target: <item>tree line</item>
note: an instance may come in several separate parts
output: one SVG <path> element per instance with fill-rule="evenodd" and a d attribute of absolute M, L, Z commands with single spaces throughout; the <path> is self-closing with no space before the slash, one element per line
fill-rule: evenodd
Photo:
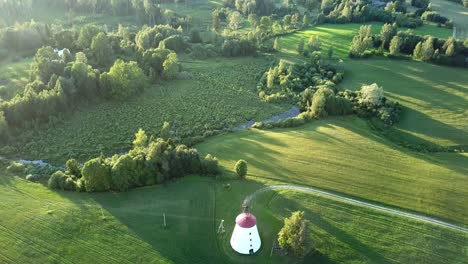
<path fill-rule="evenodd" d="M 161 184 L 167 181 L 193 174 L 209 175 L 213 176 L 221 173 L 217 159 L 209 154 L 202 158 L 197 150 L 183 145 L 176 145 L 169 136 L 170 126 L 166 123 L 161 132 L 162 138 L 158 138 L 148 137 L 145 131 L 141 129 L 135 134 L 135 138 L 133 142 L 133 147 L 127 154 L 117 155 L 110 157 L 101 156 L 86 161 L 81 168 L 76 160 L 72 159 L 66 162 L 66 167 L 65 171 L 57 171 L 51 175 L 48 181 L 48 187 L 52 189 L 57 189 L 83 192 L 124 191 L 132 188 L 157 184 Z"/>
<path fill-rule="evenodd" d="M 405 55 L 413 56 L 414 59 L 444 65 L 462 67 L 468 67 L 468 40 L 460 41 L 451 37 L 447 39 L 441 39 L 431 36 L 419 36 L 410 31 L 398 31 L 397 24 L 384 24 L 379 35 L 373 34 L 370 25 L 360 27 L 360 31 L 353 39 L 350 49 L 349 57 L 368 57 L 374 54 L 383 54 L 385 50 L 389 52 L 388 57 L 393 58 Z"/>

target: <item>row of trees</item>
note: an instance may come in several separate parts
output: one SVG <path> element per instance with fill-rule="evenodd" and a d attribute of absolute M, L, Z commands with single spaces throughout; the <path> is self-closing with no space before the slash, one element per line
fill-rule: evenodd
<path fill-rule="evenodd" d="M 218 175 L 221 171 L 218 165 L 218 160 L 209 154 L 205 157 L 201 157 L 197 150 L 183 145 L 176 145 L 168 136 L 170 127 L 166 124 L 163 128 L 160 134 L 166 138 L 155 138 L 149 137 L 141 128 L 135 135 L 132 150 L 126 154 L 109 157 L 101 156 L 90 160 L 84 163 L 83 167 L 79 168 L 78 163 L 73 160 L 68 161 L 66 165 L 66 172 L 58 171 L 51 176 L 48 182 L 48 186 L 53 189 L 74 190 L 92 192 L 99 192 L 112 190 L 117 191 L 125 191 L 131 188 L 150 185 L 159 184 L 169 180 L 191 174 Z"/>
<path fill-rule="evenodd" d="M 385 50 L 389 50 L 389 57 L 397 57 L 403 55 L 412 55 L 416 60 L 428 61 L 439 64 L 462 67 L 468 66 L 468 40 L 463 41 L 458 41 L 452 38 L 446 40 L 437 38 L 430 36 L 422 36 L 416 35 L 410 31 L 398 31 L 397 25 L 395 24 L 386 24 L 382 26 L 380 34 L 376 35 L 372 34 L 372 29 L 370 25 L 366 26 L 364 25 L 360 27 L 359 34 L 354 37 L 351 46 L 349 55 L 352 57 L 368 57 L 375 53 L 376 48 L 381 54 Z"/>

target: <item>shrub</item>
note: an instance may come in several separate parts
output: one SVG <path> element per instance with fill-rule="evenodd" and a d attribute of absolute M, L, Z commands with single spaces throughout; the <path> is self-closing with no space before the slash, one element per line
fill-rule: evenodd
<path fill-rule="evenodd" d="M 71 177 L 68 176 L 63 172 L 59 170 L 52 174 L 48 181 L 48 187 L 51 189 L 72 190 L 76 190 L 76 184 Z"/>
<path fill-rule="evenodd" d="M 240 178 L 244 178 L 247 174 L 247 172 L 248 166 L 246 161 L 244 160 L 239 160 L 235 165 L 235 169 L 236 173 Z"/>
<path fill-rule="evenodd" d="M 19 174 L 23 174 L 25 172 L 25 168 L 26 168 L 24 164 L 19 162 L 13 162 L 7 167 L 7 171 L 11 173 Z"/>
<path fill-rule="evenodd" d="M 220 169 L 218 164 L 219 162 L 217 158 L 209 154 L 207 154 L 202 161 L 202 172 L 209 175 L 215 175 L 220 174 Z"/>
<path fill-rule="evenodd" d="M 445 24 L 448 20 L 448 18 L 441 16 L 438 12 L 434 11 L 426 11 L 421 15 L 421 19 L 424 20 L 433 22 L 438 23 Z"/>
<path fill-rule="evenodd" d="M 297 256 L 302 256 L 306 255 L 310 248 L 310 244 L 308 240 L 307 229 L 307 223 L 304 219 L 304 211 L 297 211 L 292 213 L 291 217 L 285 219 L 283 227 L 278 234 L 278 243 L 280 247 L 286 250 L 291 252 Z"/>
<path fill-rule="evenodd" d="M 111 172 L 111 189 L 118 191 L 124 191 L 137 184 L 131 181 L 133 180 L 132 176 L 135 172 L 136 166 L 135 162 L 128 153 L 119 157 L 116 162 L 112 165 Z"/>
<path fill-rule="evenodd" d="M 109 165 L 105 161 L 103 157 L 92 159 L 86 162 L 82 169 L 82 176 L 85 181 L 86 190 L 89 192 L 100 191 L 106 191 L 110 189 L 111 185 L 111 170 Z"/>
<path fill-rule="evenodd" d="M 380 87 L 375 83 L 374 83 L 370 85 L 365 85 L 361 87 L 360 94 L 360 103 L 363 103 L 377 106 L 381 104 L 384 97 L 384 91 L 382 87 Z"/>
<path fill-rule="evenodd" d="M 78 162 L 74 159 L 69 159 L 66 163 L 66 173 L 74 176 L 78 178 L 81 177 L 81 170 L 80 170 Z"/>
<path fill-rule="evenodd" d="M 179 35 L 174 35 L 162 40 L 159 44 L 159 48 L 162 49 L 169 49 L 178 52 L 182 52 L 186 50 L 188 46 L 184 38 L 185 37 L 183 37 Z"/>

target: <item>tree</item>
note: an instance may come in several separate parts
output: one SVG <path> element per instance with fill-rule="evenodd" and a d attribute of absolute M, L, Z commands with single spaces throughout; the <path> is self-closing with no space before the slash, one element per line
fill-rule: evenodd
<path fill-rule="evenodd" d="M 82 176 L 85 182 L 86 191 L 90 192 L 101 191 L 106 191 L 110 189 L 111 185 L 111 169 L 109 165 L 105 161 L 103 156 L 98 158 L 92 159 L 86 162 L 85 163 L 82 169 Z"/>
<path fill-rule="evenodd" d="M 91 49 L 96 59 L 96 62 L 99 67 L 105 67 L 112 63 L 114 54 L 108 37 L 105 33 L 101 32 L 100 31 L 92 40 Z"/>
<path fill-rule="evenodd" d="M 111 170 L 111 189 L 118 191 L 125 191 L 136 184 L 133 180 L 132 174 L 133 176 L 136 172 L 135 162 L 129 154 L 126 154 L 119 157 L 113 164 Z"/>
<path fill-rule="evenodd" d="M 310 19 L 308 15 L 306 13 L 303 17 L 303 19 L 302 24 L 303 22 L 303 27 L 305 27 L 309 26 L 310 22 Z"/>
<path fill-rule="evenodd" d="M 248 165 L 246 161 L 244 160 L 239 160 L 235 165 L 235 170 L 237 174 L 240 178 L 244 178 L 247 174 Z"/>
<path fill-rule="evenodd" d="M 380 34 L 380 38 L 382 42 L 382 47 L 387 47 L 392 38 L 397 34 L 397 28 L 396 24 L 393 24 L 387 23 L 382 26 Z"/>
<path fill-rule="evenodd" d="M 445 54 L 450 57 L 454 55 L 455 53 L 455 41 L 453 37 L 451 37 L 447 39 L 443 46 L 443 49 L 445 49 Z"/>
<path fill-rule="evenodd" d="M 313 52 L 314 51 L 320 51 L 321 47 L 321 42 L 319 38 L 319 36 L 315 35 L 316 36 L 311 36 L 308 41 L 308 47 L 309 51 Z"/>
<path fill-rule="evenodd" d="M 180 69 L 181 67 L 176 53 L 170 53 L 167 57 L 163 64 L 163 76 L 167 79 L 175 79 L 180 71 Z"/>
<path fill-rule="evenodd" d="M 418 42 L 414 49 L 413 54 L 413 56 L 414 58 L 419 60 L 422 59 L 422 42 Z"/>
<path fill-rule="evenodd" d="M 65 64 L 59 57 L 52 47 L 42 47 L 37 51 L 32 64 L 31 79 L 34 80 L 38 79 L 44 83 L 48 83 L 52 75 L 56 75 L 58 76 L 62 75 L 65 65 Z"/>
<path fill-rule="evenodd" d="M 5 118 L 4 113 L 3 111 L 0 111 L 0 141 L 5 140 L 7 137 L 8 128 L 8 124 Z"/>
<path fill-rule="evenodd" d="M 248 15 L 248 20 L 252 29 L 255 29 L 257 26 L 259 22 L 258 20 L 258 16 L 257 15 L 252 13 Z"/>
<path fill-rule="evenodd" d="M 190 41 L 193 43 L 202 43 L 203 41 L 201 37 L 200 32 L 197 28 L 193 28 L 190 32 Z"/>
<path fill-rule="evenodd" d="M 389 48 L 390 54 L 395 56 L 400 54 L 400 48 L 402 43 L 402 39 L 398 36 L 394 36 L 391 41 L 390 44 Z"/>
<path fill-rule="evenodd" d="M 165 140 L 168 140 L 170 138 L 171 124 L 169 122 L 165 121 L 163 124 L 163 125 L 160 132 L 160 137 Z"/>
<path fill-rule="evenodd" d="M 78 46 L 82 49 L 85 49 L 90 47 L 93 39 L 101 30 L 97 27 L 93 25 L 88 24 L 81 28 L 79 36 L 77 42 Z"/>
<path fill-rule="evenodd" d="M 274 41 L 273 49 L 277 51 L 281 51 L 281 39 L 277 37 L 276 37 Z"/>
<path fill-rule="evenodd" d="M 108 73 L 101 74 L 100 79 L 101 89 L 103 89 L 106 96 L 111 99 L 115 99 L 122 100 L 134 94 L 138 91 L 140 91 L 147 87 L 148 83 L 148 79 L 141 69 L 135 61 L 128 62 L 118 59 L 110 69 Z"/>
<path fill-rule="evenodd" d="M 380 87 L 375 83 L 368 85 L 364 85 L 361 87 L 360 94 L 360 98 L 359 102 L 361 103 L 365 103 L 370 104 L 376 106 L 378 106 L 382 104 L 382 100 L 384 97 L 384 91 L 382 87 Z"/>
<path fill-rule="evenodd" d="M 221 21 L 219 16 L 219 12 L 218 10 L 214 10 L 212 13 L 212 30 L 216 31 L 214 32 L 219 32 L 221 29 Z"/>
<path fill-rule="evenodd" d="M 332 59 L 333 57 L 333 51 L 334 53 L 333 47 L 329 47 L 328 52 L 327 50 L 327 55 L 329 59 Z"/>
<path fill-rule="evenodd" d="M 307 223 L 304 219 L 304 211 L 297 211 L 292 213 L 292 215 L 284 220 L 284 225 L 278 234 L 278 242 L 281 248 L 291 252 L 295 255 L 301 257 L 307 254 L 310 248 L 310 243 L 308 240 L 307 227 Z"/>
<path fill-rule="evenodd" d="M 298 54 L 302 54 L 304 51 L 304 40 L 302 39 L 300 39 L 297 45 L 296 52 L 297 50 Z"/>
<path fill-rule="evenodd" d="M 142 149 L 147 147 L 148 143 L 148 137 L 143 129 L 140 128 L 136 134 L 135 133 L 135 138 L 133 142 L 133 148 L 136 149 Z"/>
<path fill-rule="evenodd" d="M 433 57 L 434 53 L 434 48 L 433 44 L 434 38 L 432 37 L 430 37 L 426 39 L 422 45 L 421 50 L 421 59 L 424 61 L 428 61 Z"/>
<path fill-rule="evenodd" d="M 74 159 L 69 159 L 66 163 L 66 173 L 77 177 L 81 177 L 81 170 L 80 170 L 78 162 Z"/>
<path fill-rule="evenodd" d="M 236 30 L 240 28 L 242 26 L 243 20 L 242 16 L 241 15 L 238 11 L 233 11 L 229 16 L 229 26 L 232 30 Z"/>

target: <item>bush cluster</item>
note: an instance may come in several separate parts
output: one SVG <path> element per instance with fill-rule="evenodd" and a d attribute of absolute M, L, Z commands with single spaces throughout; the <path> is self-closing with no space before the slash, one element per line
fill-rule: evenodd
<path fill-rule="evenodd" d="M 166 139 L 160 138 L 155 139 L 148 137 L 144 131 L 140 129 L 136 134 L 133 143 L 133 148 L 129 153 L 110 157 L 101 156 L 87 161 L 80 170 L 76 161 L 71 160 L 66 163 L 66 172 L 56 171 L 49 179 L 48 186 L 53 189 L 72 190 L 92 192 L 97 192 L 113 190 L 114 191 L 125 191 L 131 188 L 149 185 L 160 184 L 166 181 L 192 174 L 216 175 L 221 172 L 216 158 L 210 155 L 201 158 L 197 150 L 181 144 L 177 146 L 171 138 Z"/>
<path fill-rule="evenodd" d="M 265 72 L 257 85 L 257 89 L 261 98 L 268 102 L 289 101 L 293 101 L 297 102 L 301 100 L 307 88 L 314 90 L 317 85 L 327 85 L 333 87 L 343 79 L 343 71 L 327 61 L 322 59 L 321 52 L 311 52 L 308 62 L 301 64 L 290 64 L 283 60 L 279 61 L 278 65 L 272 67 L 266 72 Z M 305 100 L 300 103 L 304 111 L 308 103 Z"/>

